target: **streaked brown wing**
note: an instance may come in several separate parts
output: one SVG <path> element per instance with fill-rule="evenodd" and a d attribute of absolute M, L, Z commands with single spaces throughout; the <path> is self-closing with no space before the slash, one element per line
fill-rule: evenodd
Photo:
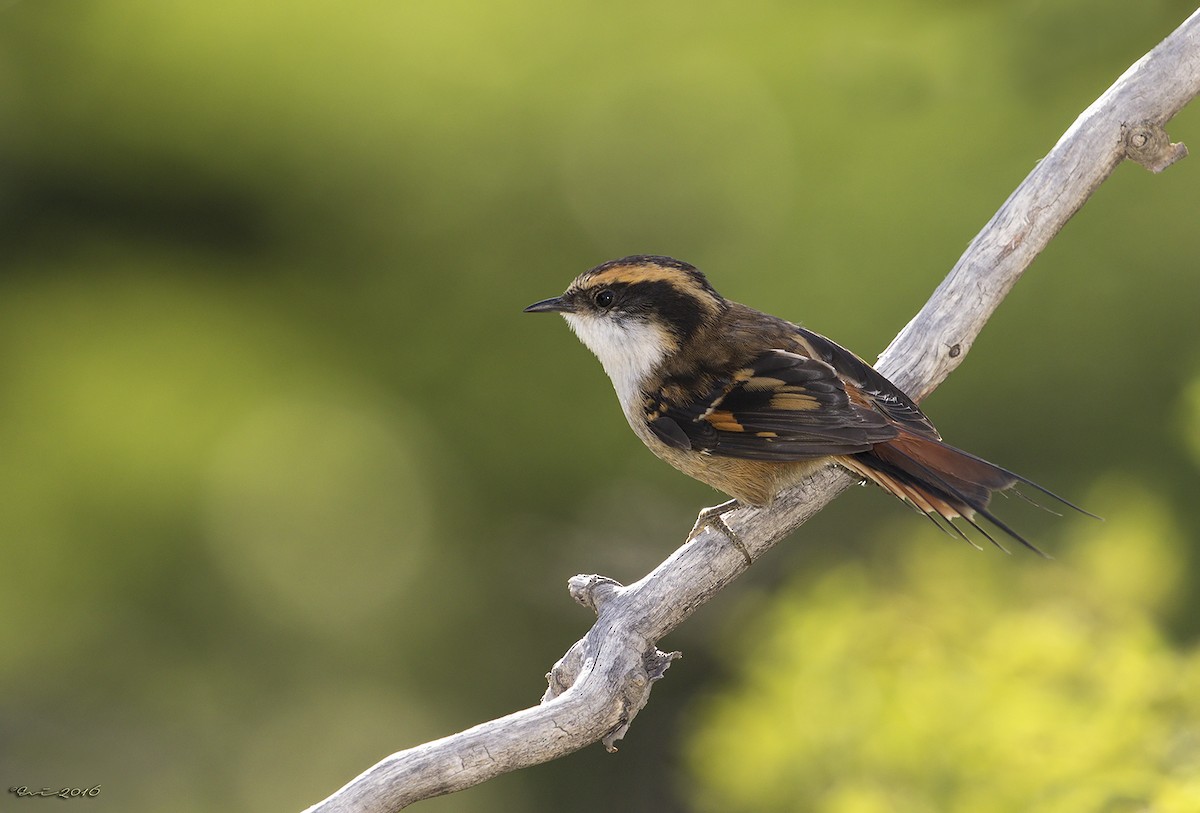
<path fill-rule="evenodd" d="M 666 386 L 647 417 L 648 425 L 660 440 L 676 448 L 747 459 L 785 462 L 866 451 L 877 443 L 895 438 L 898 433 L 883 414 L 853 403 L 835 370 L 828 363 L 795 353 L 772 349 L 715 386 L 704 397 L 685 403 L 673 402 Z"/>
<path fill-rule="evenodd" d="M 932 423 L 912 400 L 889 380 L 852 352 L 819 334 L 804 328 L 797 328 L 800 345 L 806 353 L 831 365 L 841 377 L 849 381 L 855 390 L 855 399 L 881 412 L 894 422 L 918 435 L 940 440 L 940 435 Z"/>

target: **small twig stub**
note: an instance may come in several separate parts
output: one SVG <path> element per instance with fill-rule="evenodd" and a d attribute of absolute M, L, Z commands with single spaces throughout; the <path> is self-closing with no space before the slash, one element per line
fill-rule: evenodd
<path fill-rule="evenodd" d="M 1145 121 L 1121 126 L 1126 157 L 1140 164 L 1151 172 L 1158 173 L 1180 160 L 1188 155 L 1187 147 L 1182 143 L 1172 143 L 1162 125 L 1152 122 Z"/>

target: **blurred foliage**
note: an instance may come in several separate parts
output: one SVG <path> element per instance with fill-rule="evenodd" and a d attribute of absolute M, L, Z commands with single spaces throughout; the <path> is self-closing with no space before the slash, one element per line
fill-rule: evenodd
<path fill-rule="evenodd" d="M 668 552 L 714 494 L 656 462 L 628 432 L 599 366 L 556 320 L 519 314 L 594 263 L 636 252 L 670 253 L 700 265 L 726 295 L 806 323 L 870 357 L 910 318 L 979 227 L 1085 105 L 1193 10 L 1183 2 L 931 2 L 804 5 L 421 0 L 165 3 L 148 0 L 0 0 L 0 572 L 0 786 L 104 785 L 89 810 L 295 809 L 321 798 L 383 755 L 537 701 L 544 672 L 589 623 L 562 588 L 577 571 L 635 580 Z M 1096 491 L 1086 506 L 1110 519 L 1103 532 L 1006 503 L 1018 527 L 1050 551 L 1103 550 L 1087 570 L 1125 601 L 1145 567 L 1175 579 L 1174 601 L 1103 631 L 1085 619 L 1101 599 L 1073 586 L 1034 628 L 1068 676 L 1094 655 L 1075 636 L 1129 643 L 1148 675 L 1185 662 L 1200 624 L 1195 512 L 1200 418 L 1195 166 L 1188 160 L 1159 177 L 1123 166 L 1039 260 L 929 408 L 948 439 L 1073 496 L 1109 475 L 1143 498 Z M 842 498 L 667 642 L 686 651 L 614 759 L 598 748 L 423 805 L 431 810 L 602 809 L 619 786 L 628 810 L 685 810 L 696 796 L 662 780 L 680 766 L 685 706 L 728 662 L 729 616 L 757 629 L 787 573 L 838 573 L 852 591 L 875 583 L 844 561 L 891 561 L 899 507 L 875 492 Z M 1007 629 L 1065 587 L 1016 574 L 1007 559 L 952 549 L 960 568 L 991 585 L 993 622 Z M 815 606 L 834 641 L 864 620 L 825 591 Z M 944 596 L 913 575 L 912 612 L 954 618 Z M 993 686 L 1012 661 L 1005 653 L 978 655 L 979 681 Z M 1176 140 L 1195 140 L 1200 109 L 1193 105 L 1170 125 Z M 1162 718 L 1129 696 L 1135 732 Z M 932 630 L 923 650 L 931 665 L 949 658 Z M 1063 704 L 1062 737 L 1080 733 L 1077 710 Z M 915 550 L 937 543 L 935 531 L 910 525 Z M 1177 538 L 1161 551 L 1143 539 L 1148 527 Z M 718 762 L 694 781 L 723 788 Z M 897 587 L 878 587 L 873 602 L 903 601 Z M 980 711 L 978 745 L 994 721 Z"/>
<path fill-rule="evenodd" d="M 782 592 L 751 635 L 737 646 L 739 684 L 700 706 L 698 729 L 689 746 L 694 782 L 686 787 L 700 811 L 875 813 L 1054 811 L 1058 812 L 1135 811 L 1186 813 L 1200 809 L 1200 649 L 1176 650 L 1157 627 L 1155 616 L 1166 603 L 1180 600 L 1177 555 L 1180 537 L 1163 502 L 1127 482 L 1114 481 L 1090 495 L 1129 518 L 1073 534 L 1071 551 L 1061 564 L 1027 563 L 1004 569 L 986 569 L 957 549 L 908 543 L 886 558 L 847 564 Z"/>

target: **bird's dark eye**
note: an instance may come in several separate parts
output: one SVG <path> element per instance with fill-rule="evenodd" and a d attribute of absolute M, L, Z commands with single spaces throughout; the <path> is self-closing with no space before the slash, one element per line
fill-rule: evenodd
<path fill-rule="evenodd" d="M 593 294 L 593 300 L 597 307 L 604 309 L 611 307 L 615 300 L 615 295 L 610 289 L 602 289 Z"/>

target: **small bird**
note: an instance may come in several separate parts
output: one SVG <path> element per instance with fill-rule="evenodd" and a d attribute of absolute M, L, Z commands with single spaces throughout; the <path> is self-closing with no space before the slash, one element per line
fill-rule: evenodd
<path fill-rule="evenodd" d="M 665 256 L 635 255 L 604 263 L 578 276 L 562 295 L 531 304 L 525 312 L 559 312 L 584 344 L 598 357 L 614 386 L 625 417 L 635 433 L 655 455 L 686 474 L 735 498 L 701 512 L 689 539 L 707 525 L 717 525 L 751 561 L 745 547 L 721 517 L 742 505 L 768 506 L 779 493 L 831 461 L 884 489 L 970 542 L 970 538 L 951 520 L 962 517 L 1002 550 L 1003 546 L 975 521 L 978 515 L 1038 554 L 1042 552 L 987 510 L 992 494 L 1023 483 L 1076 508 L 1027 479 L 945 443 L 931 422 L 907 395 L 855 354 L 812 330 L 723 298 L 695 266 Z"/>

